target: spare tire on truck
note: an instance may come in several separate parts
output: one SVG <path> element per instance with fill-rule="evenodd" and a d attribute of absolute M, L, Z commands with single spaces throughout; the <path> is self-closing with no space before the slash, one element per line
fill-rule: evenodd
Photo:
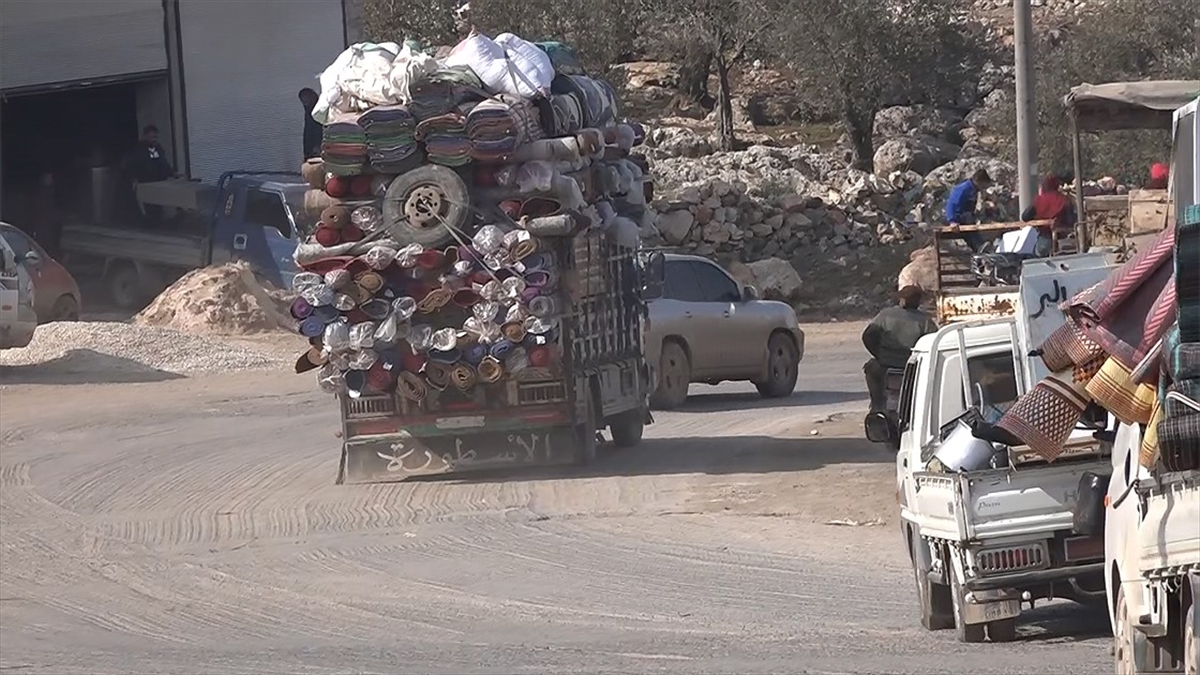
<path fill-rule="evenodd" d="M 385 192 L 382 212 L 385 227 L 394 239 L 402 245 L 419 244 L 427 248 L 441 247 L 452 242 L 453 238 L 450 229 L 461 229 L 468 221 L 470 214 L 470 199 L 466 184 L 456 172 L 444 166 L 425 165 L 395 177 Z"/>

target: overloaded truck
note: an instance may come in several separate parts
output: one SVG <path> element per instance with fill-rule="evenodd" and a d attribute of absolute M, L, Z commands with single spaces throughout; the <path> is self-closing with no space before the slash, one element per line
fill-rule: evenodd
<path fill-rule="evenodd" d="M 1113 629 L 1115 672 L 1121 675 L 1157 672 L 1200 673 L 1200 412 L 1200 270 L 1196 253 L 1200 244 L 1200 175 L 1197 171 L 1197 144 L 1200 134 L 1197 99 L 1175 111 L 1172 204 L 1177 223 L 1174 266 L 1177 322 L 1159 347 L 1160 384 L 1157 391 L 1161 414 L 1147 425 L 1123 423 L 1117 431 L 1106 493 L 1085 521 L 1104 533 L 1108 609 Z"/>
<path fill-rule="evenodd" d="M 652 378 L 644 350 L 648 300 L 662 287 L 663 254 L 640 250 L 639 227 L 646 223 L 652 186 L 645 159 L 632 151 L 645 136 L 639 125 L 619 121 L 611 87 L 584 74 L 568 48 L 558 43 L 530 43 L 508 33 L 492 38 L 475 33 L 442 60 L 391 43 L 354 45 L 322 75 L 322 100 L 313 116 L 325 125 L 321 157 L 307 161 L 303 171 L 312 188 L 304 197 L 317 221 L 311 235 L 296 248 L 293 315 L 312 346 L 297 362 L 297 372 L 315 370 L 321 387 L 335 396 L 340 408 L 342 449 L 338 483 L 362 483 L 460 471 L 593 461 L 606 429 L 617 447 L 637 445 L 650 418 L 648 403 Z M 392 69 L 388 86 L 363 88 L 367 75 Z"/>

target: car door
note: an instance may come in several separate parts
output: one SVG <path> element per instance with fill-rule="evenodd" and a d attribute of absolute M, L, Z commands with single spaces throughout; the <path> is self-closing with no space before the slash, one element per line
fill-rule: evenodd
<path fill-rule="evenodd" d="M 9 246 L 3 232 L 0 232 L 0 348 L 23 347 L 29 343 L 37 325 L 37 316 L 33 308 L 34 295 L 31 280 L 24 266 L 20 264 L 14 248 Z"/>
<path fill-rule="evenodd" d="M 697 300 L 690 306 L 705 356 L 705 372 L 712 376 L 727 376 L 739 374 L 745 367 L 746 358 L 743 353 L 749 346 L 744 342 L 746 335 L 739 336 L 736 320 L 736 306 L 741 298 L 740 290 L 736 282 L 715 264 L 704 260 L 689 261 L 696 284 Z"/>

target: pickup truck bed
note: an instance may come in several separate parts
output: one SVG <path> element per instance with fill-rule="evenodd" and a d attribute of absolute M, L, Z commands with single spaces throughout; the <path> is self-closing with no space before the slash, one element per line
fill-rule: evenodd
<path fill-rule="evenodd" d="M 94 225 L 73 224 L 63 228 L 62 247 L 67 254 L 107 258 L 119 258 L 171 267 L 190 269 L 203 267 L 209 263 L 209 252 L 207 237 L 183 232 L 161 232 Z"/>
<path fill-rule="evenodd" d="M 1081 475 L 1086 471 L 1105 473 L 1111 468 L 1108 458 L 1079 460 L 1055 464 L 1028 466 L 1012 469 L 987 470 L 964 474 L 915 472 L 917 508 L 914 515 L 923 536 L 954 541 L 975 541 L 1013 536 L 1051 536 L 1054 532 L 1072 529 L 1074 507 Z"/>
<path fill-rule="evenodd" d="M 1138 490 L 1145 503 L 1145 516 L 1138 528 L 1142 552 L 1140 557 L 1142 574 L 1150 574 L 1166 570 L 1170 567 L 1200 566 L 1200 539 L 1197 535 L 1197 525 L 1200 521 L 1200 471 L 1189 471 L 1163 475 L 1157 482 L 1139 481 Z"/>

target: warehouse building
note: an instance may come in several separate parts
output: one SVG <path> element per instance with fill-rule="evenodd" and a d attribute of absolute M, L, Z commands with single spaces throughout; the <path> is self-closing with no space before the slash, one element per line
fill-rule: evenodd
<path fill-rule="evenodd" d="M 73 183 L 90 190 L 121 163 L 147 124 L 160 129 L 160 139 L 179 174 L 211 182 L 226 170 L 296 170 L 302 159 L 302 110 L 296 94 L 303 86 L 318 87 L 316 77 L 357 35 L 342 0 L 0 0 L 0 153 L 4 202 L 17 198 L 44 173 L 52 170 L 60 184 Z"/>

